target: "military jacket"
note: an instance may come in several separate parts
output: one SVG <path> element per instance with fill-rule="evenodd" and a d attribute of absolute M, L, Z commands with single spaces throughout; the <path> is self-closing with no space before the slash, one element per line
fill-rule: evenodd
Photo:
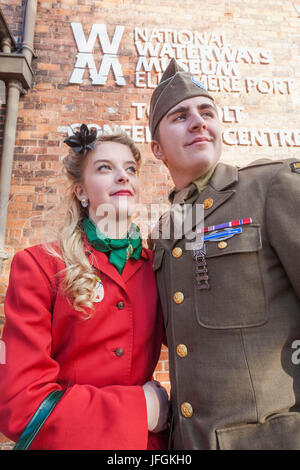
<path fill-rule="evenodd" d="M 172 422 L 172 449 L 300 449 L 300 356 L 297 352 L 300 348 L 300 162 L 292 158 L 283 161 L 261 160 L 241 169 L 219 162 L 207 186 L 197 197 L 192 206 L 204 204 L 204 226 L 212 226 L 239 219 L 252 218 L 252 223 L 240 227 L 243 231 L 221 242 L 206 242 L 206 264 L 209 289 L 197 289 L 194 252 L 186 248 L 186 238 L 156 239 L 155 244 L 154 270 L 156 274 L 168 340 L 173 417 Z"/>

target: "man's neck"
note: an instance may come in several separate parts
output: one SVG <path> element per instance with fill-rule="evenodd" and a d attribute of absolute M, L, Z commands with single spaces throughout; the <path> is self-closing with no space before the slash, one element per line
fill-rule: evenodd
<path fill-rule="evenodd" d="M 180 179 L 179 183 L 174 176 L 173 180 L 175 184 L 175 188 L 176 192 L 181 190 L 188 186 L 189 184 L 194 183 L 195 183 L 197 187 L 199 192 L 201 192 L 207 184 L 213 174 L 218 162 L 211 167 L 210 168 L 199 175 L 193 175 L 183 179 L 181 175 Z"/>

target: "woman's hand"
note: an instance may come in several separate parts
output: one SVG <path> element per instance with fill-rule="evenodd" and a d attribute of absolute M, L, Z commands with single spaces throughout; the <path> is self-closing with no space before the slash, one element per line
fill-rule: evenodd
<path fill-rule="evenodd" d="M 143 388 L 146 400 L 147 408 L 148 430 L 157 433 L 165 430 L 168 426 L 169 410 L 170 406 L 167 392 L 164 387 L 161 386 L 159 382 L 153 380 L 145 383 L 142 388 Z"/>

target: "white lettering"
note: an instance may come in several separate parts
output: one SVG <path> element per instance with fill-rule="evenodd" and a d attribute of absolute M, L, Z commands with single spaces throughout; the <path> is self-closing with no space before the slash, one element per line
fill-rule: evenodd
<path fill-rule="evenodd" d="M 144 116 L 144 109 L 147 109 L 147 104 L 145 103 L 132 103 L 131 106 L 136 108 L 136 119 L 142 119 Z"/>
<path fill-rule="evenodd" d="M 250 78 L 246 78 L 245 82 L 245 86 L 247 93 L 251 93 L 254 89 L 255 90 L 260 93 L 265 94 L 271 93 L 274 94 L 282 94 L 286 95 L 291 93 L 291 89 L 293 84 L 293 80 L 289 79 L 285 79 L 277 78 L 273 79 L 267 78 L 256 78 L 252 77 Z"/>

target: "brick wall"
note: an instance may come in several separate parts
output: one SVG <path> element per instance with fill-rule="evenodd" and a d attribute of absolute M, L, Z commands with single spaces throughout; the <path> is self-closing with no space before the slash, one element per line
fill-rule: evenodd
<path fill-rule="evenodd" d="M 209 84 L 212 89 L 222 89 L 214 94 L 222 112 L 223 127 L 226 132 L 223 161 L 242 165 L 260 157 L 283 158 L 299 155 L 300 74 L 299 69 L 300 52 L 299 17 L 293 2 L 288 0 L 254 0 L 246 5 L 243 0 L 188 0 L 181 4 L 172 0 L 161 0 L 155 3 L 151 0 L 74 0 L 52 1 L 38 1 L 34 47 L 37 55 L 32 64 L 35 74 L 35 86 L 20 100 L 18 118 L 17 133 L 7 226 L 6 250 L 12 255 L 18 250 L 43 240 L 49 224 L 53 223 L 64 196 L 64 181 L 61 171 L 61 159 L 66 153 L 63 138 L 67 126 L 72 123 L 95 123 L 100 126 L 128 124 L 128 131 L 141 141 L 147 121 L 143 105 L 149 102 L 152 90 L 146 86 L 137 86 L 136 68 L 139 56 L 138 50 L 134 43 L 134 28 L 143 28 L 174 31 L 161 33 L 161 37 L 169 35 L 171 44 L 177 41 L 177 55 L 191 32 L 207 33 L 209 46 L 229 48 L 228 54 L 234 54 L 234 47 L 239 50 L 239 58 L 235 57 L 231 76 L 223 73 L 223 90 L 218 76 L 211 74 Z M 105 85 L 93 85 L 86 69 L 81 84 L 71 84 L 70 78 L 74 69 L 78 51 L 70 23 L 81 23 L 87 39 L 93 24 L 105 24 L 110 41 L 118 25 L 125 27 L 117 55 L 126 82 L 125 86 L 116 85 L 111 69 Z M 165 169 L 152 156 L 148 142 L 139 145 L 145 159 L 142 174 L 142 199 L 147 203 L 167 203 L 167 195 L 172 183 Z M 1 7 L 15 36 L 20 39 L 24 1 L 9 0 Z M 6 261 L 0 276 L 0 331 L 4 323 L 3 301 L 8 280 L 10 261 Z M 164 348 L 154 376 L 169 388 L 167 352 Z M 98 71 L 103 53 L 100 43 L 96 42 L 92 53 Z M 5 104 L 0 109 L 0 138 L 5 114 Z M 142 103 L 139 117 L 135 103 Z M 190 49 L 189 54 L 193 57 L 200 51 Z M 143 83 L 146 74 L 139 76 L 139 85 Z M 151 73 L 151 81 L 157 79 L 157 73 Z M 3 436 L 3 448 L 9 446 Z M 196 71 L 200 64 L 193 62 Z M 257 136 L 257 130 L 266 134 Z M 195 73 L 199 78 L 203 73 Z"/>

